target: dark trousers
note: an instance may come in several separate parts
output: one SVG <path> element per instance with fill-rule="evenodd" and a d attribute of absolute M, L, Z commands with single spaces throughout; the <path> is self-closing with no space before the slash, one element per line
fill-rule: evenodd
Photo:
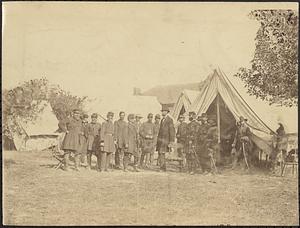
<path fill-rule="evenodd" d="M 110 165 L 112 154 L 111 152 L 100 152 L 100 171 L 107 171 Z"/>
<path fill-rule="evenodd" d="M 191 153 L 188 153 L 186 156 L 187 164 L 188 172 L 194 172 L 197 166 L 197 164 L 195 154 Z"/>
<path fill-rule="evenodd" d="M 123 159 L 124 154 L 123 152 L 123 148 L 118 148 L 115 153 L 115 166 L 120 168 L 121 166 L 121 162 Z"/>
<path fill-rule="evenodd" d="M 210 157 L 205 156 L 201 155 L 199 155 L 199 161 L 201 168 L 203 172 L 207 171 L 208 173 L 211 169 L 211 164 Z"/>
<path fill-rule="evenodd" d="M 166 171 L 166 163 L 165 152 L 160 151 L 159 154 L 159 158 L 158 156 L 159 161 L 160 169 Z"/>
<path fill-rule="evenodd" d="M 65 150 L 64 153 L 64 163 L 65 169 L 68 169 L 70 160 L 69 158 L 71 153 L 74 153 L 74 158 L 75 168 L 77 169 L 79 167 L 80 159 L 80 153 L 79 153 L 75 151 L 69 150 Z"/>
<path fill-rule="evenodd" d="M 148 166 L 150 161 L 150 152 L 145 152 L 143 151 L 141 155 L 140 164 L 141 167 L 145 165 Z"/>

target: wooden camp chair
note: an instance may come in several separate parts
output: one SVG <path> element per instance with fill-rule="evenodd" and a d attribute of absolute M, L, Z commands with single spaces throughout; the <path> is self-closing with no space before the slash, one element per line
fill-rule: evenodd
<path fill-rule="evenodd" d="M 179 169 L 181 172 L 185 165 L 185 161 L 184 154 L 180 155 L 178 153 L 178 149 L 184 148 L 183 147 L 183 145 L 179 143 L 172 143 L 171 146 L 171 151 L 167 153 L 166 154 L 166 159 L 169 163 L 171 161 L 175 161 L 179 163 Z"/>
<path fill-rule="evenodd" d="M 289 153 L 283 154 L 285 153 L 281 152 L 282 154 L 281 171 L 281 176 L 283 177 L 285 174 L 286 169 L 288 166 L 292 167 L 292 173 L 293 177 L 298 174 L 298 149 L 293 149 L 288 152 Z"/>

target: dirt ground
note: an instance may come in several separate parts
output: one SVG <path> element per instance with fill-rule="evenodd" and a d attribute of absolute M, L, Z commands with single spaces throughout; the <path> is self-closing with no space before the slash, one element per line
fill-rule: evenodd
<path fill-rule="evenodd" d="M 99 173 L 93 170 L 82 170 L 81 172 L 56 170 L 52 167 L 57 163 L 49 151 L 37 152 L 26 152 L 4 151 L 3 156 L 3 174 L 4 224 L 11 225 L 140 225 L 229 225 L 299 225 L 298 204 L 298 178 L 294 178 L 290 175 L 283 177 L 270 176 L 262 173 L 243 174 L 242 172 L 224 171 L 216 176 L 192 175 L 170 171 L 161 173 L 156 170 L 149 170 L 137 173 L 116 170 L 106 173 Z"/>

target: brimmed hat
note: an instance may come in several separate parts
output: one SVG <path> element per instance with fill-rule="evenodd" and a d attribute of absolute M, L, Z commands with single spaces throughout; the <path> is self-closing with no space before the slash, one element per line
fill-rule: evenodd
<path fill-rule="evenodd" d="M 168 106 L 164 105 L 162 105 L 162 107 L 161 111 L 168 111 L 169 113 L 170 110 Z"/>
<path fill-rule="evenodd" d="M 134 119 L 135 117 L 135 115 L 134 114 L 130 114 L 127 116 L 128 120 L 130 119 Z"/>
<path fill-rule="evenodd" d="M 136 114 L 135 117 L 138 118 L 143 118 L 141 114 Z"/>
<path fill-rule="evenodd" d="M 152 117 L 153 117 L 153 114 L 151 113 L 150 112 L 147 116 L 147 118 Z"/>
<path fill-rule="evenodd" d="M 98 117 L 97 113 L 93 113 L 91 116 L 91 118 L 98 118 Z"/>
<path fill-rule="evenodd" d="M 108 112 L 107 115 L 107 117 L 112 116 L 113 118 L 114 114 L 113 112 Z"/>
<path fill-rule="evenodd" d="M 80 114 L 80 110 L 78 109 L 73 109 L 72 112 L 74 114 Z"/>

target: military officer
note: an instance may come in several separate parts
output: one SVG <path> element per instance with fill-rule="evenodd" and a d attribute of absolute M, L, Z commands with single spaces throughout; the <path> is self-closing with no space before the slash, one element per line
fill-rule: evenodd
<path fill-rule="evenodd" d="M 232 148 L 235 148 L 236 153 L 234 154 L 233 167 L 231 168 L 235 168 L 239 159 L 242 157 L 244 158 L 246 168 L 249 168 L 249 153 L 251 152 L 253 144 L 250 138 L 251 134 L 250 128 L 246 125 L 247 120 L 242 116 L 240 116 L 239 121 L 237 124 L 237 128 L 232 146 Z"/>
<path fill-rule="evenodd" d="M 133 167 L 135 172 L 139 172 L 138 168 L 137 170 L 138 160 L 138 132 L 137 127 L 135 123 L 135 118 L 134 114 L 129 114 L 128 117 L 128 123 L 126 129 L 125 146 L 123 164 L 124 172 L 127 172 L 128 165 L 131 159 L 131 156 L 134 156 L 134 160 Z"/>
<path fill-rule="evenodd" d="M 140 129 L 142 123 L 141 120 L 143 117 L 142 118 L 141 114 L 136 114 L 135 119 L 135 123 L 138 133 Z M 141 140 L 139 134 L 138 135 L 138 163 L 140 163 L 141 155 L 142 152 L 141 147 Z"/>
<path fill-rule="evenodd" d="M 199 129 L 198 140 L 198 156 L 200 164 L 203 173 L 204 171 L 205 175 L 210 169 L 210 161 L 208 153 L 207 142 L 207 136 L 210 126 L 208 122 L 208 118 L 206 113 L 202 113 L 200 117 L 201 120 L 201 124 Z"/>
<path fill-rule="evenodd" d="M 197 166 L 198 160 L 197 151 L 197 137 L 199 132 L 200 124 L 197 122 L 196 117 L 196 113 L 192 111 L 193 112 L 189 112 L 189 119 L 190 121 L 187 126 L 187 135 L 186 144 L 187 148 L 186 153 L 187 165 L 189 174 L 193 175 Z"/>
<path fill-rule="evenodd" d="M 151 113 L 149 113 L 147 117 L 148 120 L 142 124 L 139 130 L 139 133 L 141 141 L 141 146 L 142 152 L 140 162 L 140 167 L 144 167 L 145 164 L 145 168 L 149 168 L 150 154 L 153 150 L 154 152 L 154 142 L 155 126 L 153 122 L 152 123 L 153 118 L 153 114 Z M 145 162 L 144 160 L 145 158 Z"/>
<path fill-rule="evenodd" d="M 93 153 L 97 158 L 97 171 L 100 171 L 100 147 L 99 149 L 100 140 L 101 124 L 97 122 L 98 115 L 96 114 L 98 113 L 93 113 L 91 116 L 91 121 L 88 126 L 88 130 L 87 147 L 87 157 L 88 169 L 91 169 L 91 165 L 92 157 Z"/>
<path fill-rule="evenodd" d="M 87 147 L 88 129 L 88 120 L 89 116 L 87 114 L 83 114 L 81 118 L 82 120 L 82 130 L 83 134 L 81 135 L 80 136 L 80 151 L 81 155 L 80 160 L 81 166 L 87 167 L 87 158 L 86 160 L 87 152 Z"/>
<path fill-rule="evenodd" d="M 64 152 L 64 167 L 66 171 L 68 171 L 69 159 L 70 154 L 74 152 L 75 160 L 75 170 L 78 171 L 80 151 L 80 136 L 84 134 L 82 130 L 82 122 L 80 118 L 80 110 L 76 109 L 75 108 L 72 112 L 72 117 L 61 123 L 61 126 L 60 126 L 65 133 L 64 139 L 62 143 L 62 149 Z"/>
<path fill-rule="evenodd" d="M 186 146 L 187 130 L 187 123 L 184 121 L 185 119 L 184 115 L 180 115 L 179 118 L 179 123 L 176 134 L 177 143 L 181 144 L 182 147 L 178 148 L 178 156 L 183 159 L 184 159 L 185 154 L 186 150 Z M 182 170 L 183 166 L 183 161 L 180 161 L 180 170 Z"/>
<path fill-rule="evenodd" d="M 175 129 L 174 124 L 172 118 L 168 115 L 169 111 L 169 109 L 167 106 L 163 106 L 162 110 L 162 119 L 160 123 L 159 133 L 158 134 L 157 143 L 156 147 L 159 154 L 159 158 L 160 172 L 166 172 L 166 168 L 165 153 L 169 151 L 170 149 L 171 143 L 174 143 L 175 139 Z"/>
<path fill-rule="evenodd" d="M 160 122 L 161 118 L 159 114 L 156 114 L 155 116 L 155 120 L 154 124 L 155 128 L 154 139 L 154 147 L 152 152 L 150 152 L 150 164 L 153 164 L 154 158 L 154 153 L 156 150 L 157 139 L 160 126 Z"/>
<path fill-rule="evenodd" d="M 204 174 L 210 173 L 212 170 L 216 168 L 215 165 L 215 157 L 217 152 L 218 146 L 218 138 L 217 125 L 214 119 L 209 119 L 208 121 L 209 127 L 207 133 L 206 145 L 207 153 L 208 154 L 204 154 L 209 156 L 204 156 L 202 157 L 204 166 L 205 167 Z M 210 162 L 210 166 L 206 165 Z"/>
<path fill-rule="evenodd" d="M 103 122 L 101 128 L 101 132 L 100 137 L 101 141 L 100 145 L 101 149 L 101 162 L 100 171 L 108 171 L 111 162 L 112 154 L 115 153 L 115 148 L 116 140 L 114 134 L 114 126 L 113 121 L 114 113 L 112 112 L 108 112 L 107 117 L 107 121 Z"/>
<path fill-rule="evenodd" d="M 116 139 L 116 143 L 117 147 L 115 155 L 115 165 L 117 169 L 121 169 L 121 161 L 123 161 L 124 150 L 125 146 L 125 137 L 126 133 L 127 125 L 126 121 L 124 121 L 125 116 L 125 112 L 123 111 L 122 110 L 119 114 L 119 120 L 115 121 L 114 124 L 114 134 Z"/>

